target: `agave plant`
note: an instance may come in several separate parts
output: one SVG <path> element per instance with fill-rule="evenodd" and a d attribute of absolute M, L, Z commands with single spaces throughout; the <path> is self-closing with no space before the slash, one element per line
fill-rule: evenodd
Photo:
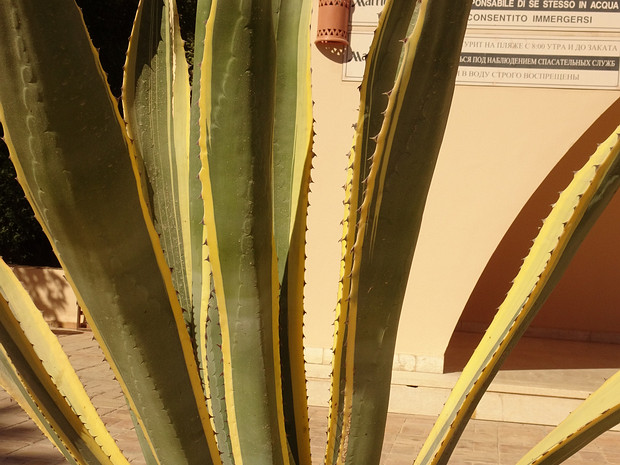
<path fill-rule="evenodd" d="M 0 3 L 0 117 L 18 178 L 63 267 L 89 323 L 124 392 L 147 464 L 311 464 L 303 347 L 304 234 L 312 155 L 312 120 L 310 88 L 310 0 L 201 0 L 197 2 L 193 75 L 189 76 L 174 0 L 140 0 L 125 63 L 121 116 L 74 0 L 8 0 Z M 425 200 L 447 119 L 459 57 L 471 0 L 393 0 L 386 3 L 367 61 L 346 189 L 341 282 L 338 295 L 326 464 L 379 464 L 398 321 Z M 416 463 L 445 463 L 486 386 L 547 295 L 587 230 L 619 186 L 618 134 L 606 140 L 560 198 L 492 324 L 449 399 Z M 127 464 L 94 408 L 62 350 L 28 296 L 6 265 L 0 266 L 0 383 L 13 395 L 72 464 Z M 546 440 L 525 457 L 523 463 L 557 462 L 620 420 L 619 377 L 610 380 Z"/>

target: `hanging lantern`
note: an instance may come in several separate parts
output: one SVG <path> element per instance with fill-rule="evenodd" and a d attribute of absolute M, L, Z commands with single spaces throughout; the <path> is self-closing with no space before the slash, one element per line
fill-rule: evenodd
<path fill-rule="evenodd" d="M 319 0 L 317 35 L 315 43 L 324 43 L 349 45 L 348 38 L 348 31 L 350 11 L 351 4 L 351 0 Z"/>

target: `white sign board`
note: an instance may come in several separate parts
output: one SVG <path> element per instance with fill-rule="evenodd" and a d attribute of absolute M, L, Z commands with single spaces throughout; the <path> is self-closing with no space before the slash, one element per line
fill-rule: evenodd
<path fill-rule="evenodd" d="M 470 28 L 499 29 L 545 30 L 602 31 L 620 31 L 620 0 L 473 0 L 468 26 Z M 352 26 L 376 26 L 382 9 L 387 0 L 352 0 Z"/>
<path fill-rule="evenodd" d="M 349 47 L 347 57 L 343 67 L 343 80 L 348 81 L 362 81 L 365 64 L 366 56 L 370 48 L 374 33 L 373 32 L 359 31 L 352 31 L 349 40 Z"/>
<path fill-rule="evenodd" d="M 372 26 L 377 27 L 379 16 L 387 0 L 352 0 L 351 23 L 355 26 L 359 25 Z"/>
<path fill-rule="evenodd" d="M 551 37 L 540 38 L 530 37 L 493 37 L 468 35 L 464 41 L 456 83 L 463 84 L 496 85 L 612 89 L 618 89 L 620 72 L 620 39 L 586 39 Z"/>
<path fill-rule="evenodd" d="M 593 30 L 602 31 L 620 31 L 620 0 L 473 0 L 471 12 L 469 17 L 468 28 L 558 30 L 589 31 Z"/>
<path fill-rule="evenodd" d="M 457 84 L 544 87 L 615 89 L 620 87 L 620 39 L 589 39 L 558 37 L 547 37 L 477 36 L 468 34 L 465 38 L 456 80 Z M 364 32 L 352 32 L 350 42 L 349 60 L 345 64 L 343 71 L 343 80 L 359 81 L 362 79 L 366 56 L 372 40 L 372 33 Z"/>

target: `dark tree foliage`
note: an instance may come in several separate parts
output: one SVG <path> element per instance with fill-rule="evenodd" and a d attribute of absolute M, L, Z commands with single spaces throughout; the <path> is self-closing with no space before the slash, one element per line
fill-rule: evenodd
<path fill-rule="evenodd" d="M 99 51 L 99 57 L 104 69 L 108 74 L 108 81 L 115 96 L 120 97 L 124 63 L 126 51 L 138 2 L 138 0 L 75 0 L 82 10 L 85 21 L 94 44 Z M 193 54 L 193 46 L 196 0 L 177 0 L 177 4 L 183 37 L 186 41 L 187 54 L 191 65 L 191 58 Z"/>
<path fill-rule="evenodd" d="M 190 67 L 190 74 L 193 67 L 194 30 L 195 28 L 197 0 L 178 0 L 177 5 L 182 36 L 185 41 L 185 47 L 188 63 Z"/>
<path fill-rule="evenodd" d="M 125 56 L 127 47 L 137 6 L 139 0 L 76 0 L 77 5 L 81 8 L 84 19 L 94 45 L 98 50 L 101 63 L 108 76 L 108 82 L 115 96 L 120 98 Z"/>
<path fill-rule="evenodd" d="M 17 183 L 15 170 L 9 159 L 8 147 L 0 140 L 0 254 L 7 263 L 37 266 L 59 266 L 49 243 L 24 196 L 21 186 Z M 114 95 L 119 96 L 122 82 L 122 72 L 128 40 L 138 0 L 78 0 L 78 5 L 82 8 L 85 20 L 95 45 L 99 49 L 100 59 L 108 77 Z"/>
<path fill-rule="evenodd" d="M 17 182 L 15 170 L 9 158 L 8 147 L 0 141 L 0 255 L 8 264 L 57 266 L 58 262 L 40 225 L 36 220 L 20 186 Z M 0 135 L 3 129 L 0 125 Z"/>
<path fill-rule="evenodd" d="M 6 262 L 13 264 L 40 266 L 58 266 L 58 262 L 19 185 L 16 180 L 15 170 L 9 159 L 8 148 L 0 139 L 0 254 Z M 98 50 L 101 63 L 108 76 L 108 81 L 114 95 L 119 99 L 121 91 L 125 55 L 138 0 L 76 0 L 82 12 L 94 45 Z M 186 41 L 186 49 L 189 62 L 192 63 L 195 14 L 196 0 L 177 0 L 183 37 Z"/>

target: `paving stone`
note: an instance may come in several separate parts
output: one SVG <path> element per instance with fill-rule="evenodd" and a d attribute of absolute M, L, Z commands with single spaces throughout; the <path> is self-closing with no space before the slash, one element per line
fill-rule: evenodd
<path fill-rule="evenodd" d="M 422 441 L 413 439 L 412 441 L 403 442 L 395 443 L 385 452 L 389 452 L 389 455 L 405 455 L 411 458 L 415 458 L 415 456 L 420 449 L 422 445 Z"/>
<path fill-rule="evenodd" d="M 384 465 L 410 465 L 414 462 L 412 458 L 405 457 L 401 457 L 389 455 L 384 461 Z"/>
<path fill-rule="evenodd" d="M 133 465 L 143 465 L 144 462 L 122 392 L 111 371 L 90 333 L 62 334 L 59 339 L 69 356 L 97 409 L 119 446 Z M 550 431 L 550 427 L 476 420 L 472 420 L 466 428 L 461 439 L 450 460 L 450 465 L 510 465 L 516 463 L 518 459 Z M 0 465 L 57 465 L 66 464 L 66 460 L 43 435 L 17 404 L 0 388 Z M 381 465 L 411 465 L 435 421 L 435 417 L 416 415 L 390 414 L 387 421 Z M 566 465 L 591 465 L 620 464 L 620 432 L 607 432 L 566 461 Z M 309 411 L 311 448 L 314 465 L 323 464 L 325 454 L 328 407 L 311 407 Z"/>

